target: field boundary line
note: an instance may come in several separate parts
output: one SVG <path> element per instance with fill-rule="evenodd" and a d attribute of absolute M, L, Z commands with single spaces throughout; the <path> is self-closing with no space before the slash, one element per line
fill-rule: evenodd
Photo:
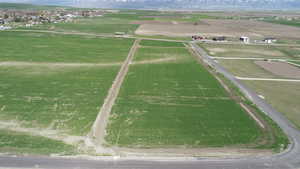
<path fill-rule="evenodd" d="M 105 142 L 104 138 L 106 134 L 106 127 L 108 123 L 110 113 L 117 97 L 123 82 L 128 71 L 134 55 L 138 47 L 140 40 L 141 39 L 137 39 L 130 50 L 128 55 L 122 66 L 113 83 L 110 89 L 109 90 L 108 94 L 104 101 L 104 102 L 92 127 L 91 131 L 89 135 L 97 146 L 101 146 Z"/>
<path fill-rule="evenodd" d="M 295 66 L 300 67 L 300 64 L 293 63 L 289 61 L 286 62 L 288 63 Z"/>
<path fill-rule="evenodd" d="M 241 80 L 257 81 L 274 81 L 289 82 L 300 82 L 300 79 L 280 79 L 264 78 L 256 78 L 240 77 L 236 76 L 236 79 Z"/>
<path fill-rule="evenodd" d="M 251 110 L 250 110 L 242 103 L 240 103 L 241 107 L 245 110 L 246 110 L 249 115 L 254 119 L 261 128 L 265 129 L 265 128 L 264 124 L 259 120 L 261 119 L 259 119 L 253 114 Z"/>

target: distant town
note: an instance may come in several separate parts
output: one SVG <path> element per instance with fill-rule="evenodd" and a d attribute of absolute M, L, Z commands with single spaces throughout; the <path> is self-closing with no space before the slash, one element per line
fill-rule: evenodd
<path fill-rule="evenodd" d="M 42 24 L 57 23 L 63 23 L 70 22 L 74 21 L 74 18 L 81 17 L 96 17 L 103 16 L 104 13 L 107 12 L 111 13 L 118 12 L 117 10 L 68 10 L 61 8 L 63 9 L 47 10 L 9 10 L 11 9 L 0 10 L 0 30 L 4 30 L 11 29 L 17 27 L 30 27 L 36 25 Z"/>

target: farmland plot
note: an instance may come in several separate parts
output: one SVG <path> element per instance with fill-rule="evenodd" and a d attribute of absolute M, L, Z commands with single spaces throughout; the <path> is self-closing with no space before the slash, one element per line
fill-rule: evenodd
<path fill-rule="evenodd" d="M 17 152 L 40 153 L 44 154 L 55 153 L 74 153 L 77 145 L 83 142 L 89 132 L 102 104 L 113 81 L 128 53 L 133 41 L 120 39 L 98 39 L 90 37 L 80 36 L 59 36 L 50 34 L 20 33 L 2 32 L 1 35 L 7 37 L 7 43 L 2 43 L 0 63 L 0 129 L 4 129 L 0 133 L 0 152 Z M 6 142 L 7 138 L 12 138 L 16 138 L 11 142 Z M 44 149 L 39 146 L 34 146 L 44 144 Z M 34 144 L 29 141 L 34 140 Z M 25 145 L 22 148 L 20 144 Z"/>
<path fill-rule="evenodd" d="M 48 62 L 55 63 L 53 62 L 68 63 L 68 62 L 75 63 L 101 63 L 122 62 L 126 56 L 128 51 L 134 41 L 126 39 L 102 38 L 97 38 L 86 36 L 80 36 L 60 35 L 40 33 L 32 33 L 10 32 L 1 32 L 1 37 L 6 40 L 0 42 L 1 47 L 0 50 L 1 54 L 0 61 L 7 61 L 11 62 L 13 61 L 36 62 Z"/>
<path fill-rule="evenodd" d="M 122 87 L 118 98 L 113 108 L 109 124 L 107 129 L 108 133 L 106 139 L 109 144 L 124 147 L 135 147 L 133 148 L 182 146 L 191 147 L 221 147 L 225 146 L 254 144 L 260 139 L 262 132 L 257 125 L 239 105 L 234 101 L 230 97 L 218 82 L 206 69 L 196 62 L 185 48 L 175 56 L 168 48 L 159 50 L 154 47 L 150 56 L 142 47 L 137 53 L 135 60 L 142 60 L 152 56 L 156 58 L 169 56 L 181 58 L 175 62 L 142 64 L 134 64 L 130 66 L 130 70 Z"/>

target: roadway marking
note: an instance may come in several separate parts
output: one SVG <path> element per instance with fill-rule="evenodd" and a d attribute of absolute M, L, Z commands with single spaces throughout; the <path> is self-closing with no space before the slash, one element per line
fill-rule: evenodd
<path fill-rule="evenodd" d="M 272 58 L 260 58 L 250 57 L 252 58 L 246 57 L 216 57 L 210 56 L 211 59 L 224 60 L 260 60 L 265 61 L 263 60 L 268 61 L 280 61 L 284 62 L 295 61 L 300 61 L 298 60 L 288 59 Z"/>
<path fill-rule="evenodd" d="M 235 78 L 241 80 L 256 81 L 272 81 L 287 82 L 300 82 L 300 79 L 280 79 L 264 78 L 256 78 L 240 77 L 236 76 Z"/>

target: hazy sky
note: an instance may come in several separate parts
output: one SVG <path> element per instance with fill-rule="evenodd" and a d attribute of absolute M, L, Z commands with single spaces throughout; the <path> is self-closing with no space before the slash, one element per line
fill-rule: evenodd
<path fill-rule="evenodd" d="M 297 8 L 300 9 L 300 0 L 128 0 L 130 1 L 137 1 L 124 6 L 124 3 L 119 3 L 121 2 L 128 1 L 126 0 L 0 0 L 0 2 L 11 2 L 28 3 L 39 4 L 62 5 L 68 5 L 84 7 L 133 7 L 141 8 L 146 7 L 150 8 L 153 7 L 159 8 L 168 7 L 173 8 L 188 7 L 186 8 L 193 7 L 205 7 L 214 6 L 214 5 L 223 7 L 230 6 L 235 6 L 249 8 L 260 8 L 281 9 Z M 114 3 L 109 3 L 112 2 Z"/>

